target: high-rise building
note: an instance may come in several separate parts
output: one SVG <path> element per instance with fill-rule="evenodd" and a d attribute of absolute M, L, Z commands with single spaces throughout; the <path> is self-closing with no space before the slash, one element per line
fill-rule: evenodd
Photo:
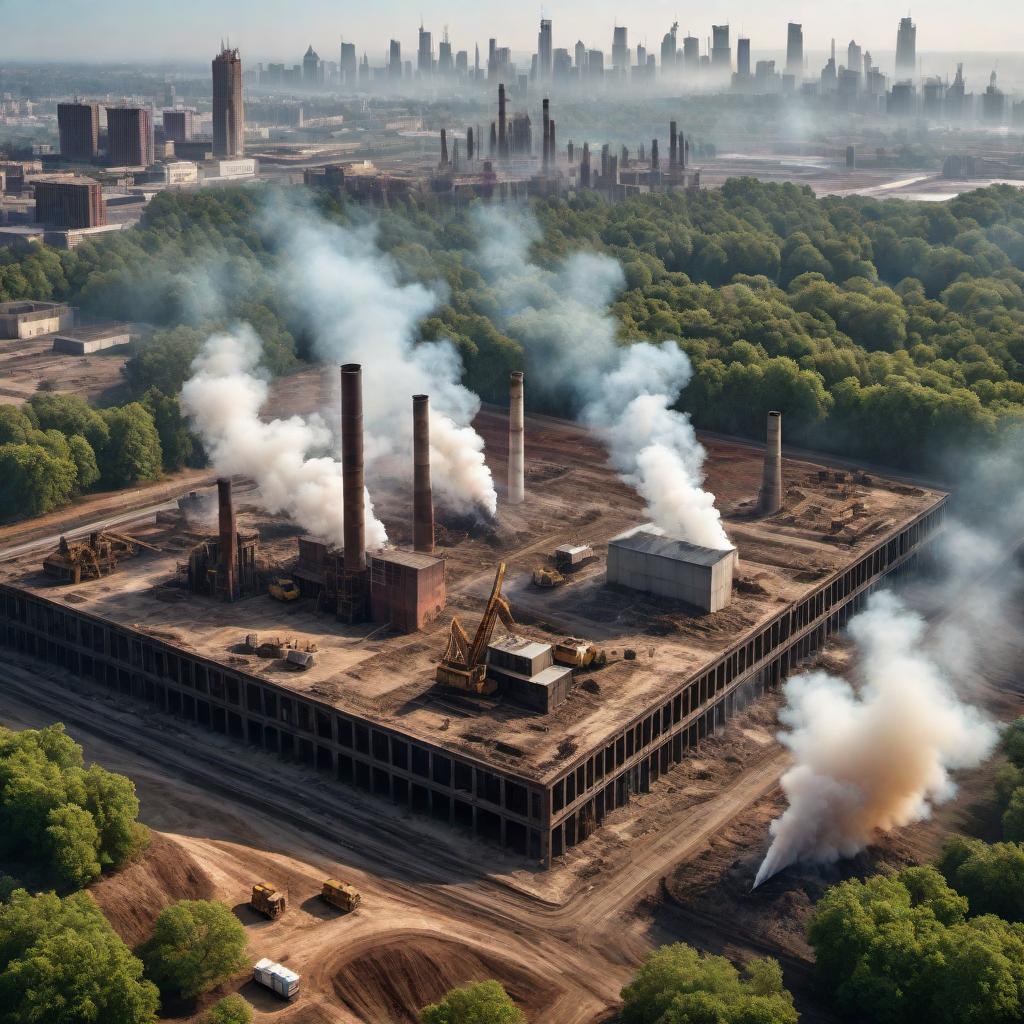
<path fill-rule="evenodd" d="M 561 48 L 553 50 L 552 67 L 552 76 L 554 81 L 566 81 L 571 78 L 572 70 L 572 59 L 567 49 Z"/>
<path fill-rule="evenodd" d="M 700 66 L 699 39 L 691 35 L 687 35 L 683 41 L 683 70 L 691 74 L 697 71 Z"/>
<path fill-rule="evenodd" d="M 737 74 L 740 78 L 745 79 L 750 77 L 751 70 L 750 53 L 750 42 L 749 38 L 743 37 L 739 37 L 737 41 Z"/>
<path fill-rule="evenodd" d="M 537 64 L 538 78 L 543 81 L 551 80 L 553 72 L 552 25 L 551 19 L 541 19 L 538 37 Z"/>
<path fill-rule="evenodd" d="M 400 81 L 402 77 L 402 67 L 401 48 L 400 41 L 393 39 L 390 42 L 388 66 L 387 70 L 389 79 L 397 81 Z"/>
<path fill-rule="evenodd" d="M 862 48 L 852 39 L 848 45 L 847 60 L 846 66 L 849 71 L 855 72 L 859 75 L 862 71 L 863 67 L 863 63 Z"/>
<path fill-rule="evenodd" d="M 66 159 L 75 160 L 91 160 L 97 155 L 99 138 L 99 119 L 98 104 L 75 102 L 58 103 L 58 125 L 61 155 Z"/>
<path fill-rule="evenodd" d="M 439 44 L 437 67 L 438 74 L 442 76 L 449 77 L 453 74 L 455 68 L 451 44 L 448 37 L 447 27 L 445 27 L 443 39 Z"/>
<path fill-rule="evenodd" d="M 223 48 L 212 63 L 212 113 L 213 153 L 215 157 L 224 158 L 240 157 L 244 155 L 244 111 L 242 85 L 242 66 L 238 49 Z"/>
<path fill-rule="evenodd" d="M 357 83 L 358 67 L 356 51 L 354 43 L 346 43 L 342 41 L 340 45 L 340 52 L 339 69 L 342 85 L 353 86 Z"/>
<path fill-rule="evenodd" d="M 794 76 L 798 80 L 802 77 L 804 60 L 803 51 L 803 43 L 802 24 L 789 23 L 787 33 L 787 56 L 785 74 Z"/>
<path fill-rule="evenodd" d="M 432 74 L 433 66 L 432 34 L 424 29 L 421 23 L 418 34 L 417 70 L 421 76 Z"/>
<path fill-rule="evenodd" d="M 729 25 L 712 26 L 712 39 L 711 62 L 716 69 L 731 70 L 731 50 L 729 42 Z"/>
<path fill-rule="evenodd" d="M 613 32 L 612 61 L 613 67 L 616 72 L 624 74 L 628 71 L 630 63 L 630 53 L 628 43 L 628 32 L 626 27 L 615 26 Z"/>
<path fill-rule="evenodd" d="M 916 70 L 916 27 L 909 16 L 900 20 L 897 37 L 895 70 L 897 78 L 913 78 Z"/>
<path fill-rule="evenodd" d="M 178 142 L 186 142 L 193 139 L 195 112 L 190 109 L 164 110 L 162 115 L 164 135 L 167 140 Z"/>
<path fill-rule="evenodd" d="M 455 69 L 456 73 L 462 76 L 468 75 L 469 68 L 468 51 L 461 50 L 456 53 L 455 60 Z"/>
<path fill-rule="evenodd" d="M 107 107 L 108 140 L 108 164 L 117 167 L 130 167 L 148 166 L 153 163 L 153 137 L 151 111 L 147 108 L 121 107 Z"/>
<path fill-rule="evenodd" d="M 590 78 L 597 79 L 602 79 L 604 75 L 604 55 L 603 51 L 595 50 L 588 50 L 586 63 L 587 65 L 587 74 Z"/>
<path fill-rule="evenodd" d="M 672 24 L 672 28 L 665 34 L 662 40 L 660 54 L 662 73 L 665 74 L 676 68 L 676 57 L 678 22 Z"/>
<path fill-rule="evenodd" d="M 587 66 L 587 49 L 582 40 L 578 40 L 574 49 L 574 57 L 575 65 L 579 77 L 582 77 L 586 70 Z"/>
<path fill-rule="evenodd" d="M 77 229 L 101 226 L 107 224 L 106 208 L 99 182 L 86 177 L 75 177 L 55 180 L 42 179 L 35 182 L 36 222 L 62 228 Z"/>
<path fill-rule="evenodd" d="M 322 69 L 321 60 L 310 44 L 307 50 L 303 57 L 302 66 L 302 78 L 304 86 L 309 87 L 316 87 L 322 80 Z"/>

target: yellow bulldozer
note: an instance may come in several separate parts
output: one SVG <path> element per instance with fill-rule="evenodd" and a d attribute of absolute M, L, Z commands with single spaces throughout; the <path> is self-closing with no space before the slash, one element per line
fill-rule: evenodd
<path fill-rule="evenodd" d="M 608 656 L 606 651 L 596 648 L 592 642 L 573 637 L 563 637 L 553 645 L 553 658 L 556 663 L 578 669 L 599 668 L 607 664 Z"/>
<path fill-rule="evenodd" d="M 271 581 L 268 586 L 268 593 L 275 599 L 284 602 L 296 601 L 300 596 L 300 591 L 294 580 L 290 577 L 276 576 Z"/>
<path fill-rule="evenodd" d="M 349 883 L 343 882 L 336 879 L 327 879 L 322 885 L 321 898 L 329 904 L 347 913 L 355 911 L 361 903 L 361 895 L 355 887 Z"/>
<path fill-rule="evenodd" d="M 543 566 L 539 566 L 533 570 L 532 577 L 532 583 L 537 587 L 543 589 L 551 589 L 563 585 L 566 581 L 565 576 L 557 570 Z"/>
<path fill-rule="evenodd" d="M 439 683 L 461 691 L 482 695 L 487 695 L 495 692 L 497 685 L 486 676 L 486 650 L 498 619 L 510 630 L 515 628 L 515 622 L 508 603 L 501 593 L 506 567 L 503 561 L 498 566 L 491 592 L 482 617 L 472 641 L 462 626 L 457 616 L 453 617 L 446 648 L 436 671 L 436 678 Z"/>
<path fill-rule="evenodd" d="M 271 919 L 279 917 L 285 912 L 287 901 L 285 894 L 278 891 L 268 883 L 262 882 L 253 885 L 250 903 L 250 907 L 256 911 Z"/>

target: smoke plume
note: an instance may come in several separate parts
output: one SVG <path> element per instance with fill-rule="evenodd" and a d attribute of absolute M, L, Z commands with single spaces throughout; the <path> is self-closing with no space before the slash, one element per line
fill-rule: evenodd
<path fill-rule="evenodd" d="M 499 313 L 504 329 L 525 346 L 530 366 L 537 367 L 533 387 L 574 398 L 578 415 L 606 442 L 614 468 L 646 501 L 646 513 L 664 533 L 713 549 L 731 549 L 712 494 L 702 488 L 704 453 L 687 415 L 674 408 L 693 371 L 688 358 L 675 342 L 619 344 L 608 306 L 624 285 L 623 271 L 616 261 L 600 254 L 576 253 L 549 270 L 530 261 L 528 249 L 539 233 L 534 221 L 492 208 L 478 211 L 480 270 L 491 284 L 501 305 Z"/>
<path fill-rule="evenodd" d="M 891 592 L 880 592 L 871 599 L 866 611 L 852 619 L 848 628 L 861 656 L 863 683 L 858 693 L 844 680 L 818 670 L 794 677 L 783 688 L 788 703 L 779 716 L 787 730 L 778 737 L 794 754 L 795 763 L 781 779 L 790 806 L 771 826 L 772 843 L 755 879 L 755 887 L 798 860 L 827 863 L 857 854 L 879 833 L 924 819 L 956 793 L 950 772 L 978 765 L 991 753 L 997 738 L 996 728 L 975 709 L 962 703 L 939 666 L 924 650 L 925 621 Z"/>
<path fill-rule="evenodd" d="M 483 440 L 470 425 L 480 406 L 478 397 L 460 383 L 463 366 L 454 344 L 447 340 L 417 343 L 419 323 L 444 300 L 442 286 L 401 281 L 395 261 L 379 249 L 375 224 L 341 228 L 306 209 L 284 204 L 270 209 L 265 223 L 282 248 L 278 276 L 283 293 L 290 299 L 296 316 L 310 334 L 316 356 L 324 363 L 360 362 L 363 368 L 367 471 L 372 477 L 379 460 L 389 455 L 412 453 L 411 396 L 420 393 L 430 395 L 431 462 L 432 482 L 438 502 L 456 511 L 482 510 L 492 516 L 496 511 L 496 496 L 491 473 L 484 460 Z"/>
<path fill-rule="evenodd" d="M 200 434 L 216 472 L 221 475 L 243 475 L 257 482 L 260 504 L 270 512 L 285 512 L 313 536 L 339 546 L 343 540 L 342 465 L 324 452 L 335 446 L 332 433 L 318 415 L 263 421 L 259 414 L 268 397 L 268 384 L 258 369 L 263 346 L 251 327 L 242 323 L 230 332 L 210 336 L 192 365 L 192 377 L 182 386 L 181 403 L 195 430 Z M 379 548 L 387 542 L 385 528 L 374 515 L 368 492 L 365 498 L 367 547 Z"/>

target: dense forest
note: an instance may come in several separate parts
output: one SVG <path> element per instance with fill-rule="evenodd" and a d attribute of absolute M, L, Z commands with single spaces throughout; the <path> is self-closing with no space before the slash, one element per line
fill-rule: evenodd
<path fill-rule="evenodd" d="M 990 443 L 1024 416 L 1024 191 L 999 185 L 940 204 L 816 197 L 805 187 L 735 179 L 716 191 L 636 198 L 610 205 L 594 194 L 536 201 L 532 210 L 542 229 L 531 256 L 547 266 L 578 250 L 605 252 L 622 263 L 626 286 L 612 306 L 622 340 L 674 338 L 690 356 L 696 373 L 680 402 L 699 427 L 759 437 L 768 408 L 784 411 L 789 441 L 892 465 L 921 467 L 959 449 Z M 268 188 L 258 187 L 162 194 L 151 203 L 139 227 L 62 253 L 47 249 L 0 255 L 0 297 L 70 300 L 92 313 L 149 323 L 158 330 L 134 355 L 125 372 L 133 403 L 125 414 L 141 431 L 144 413 L 159 436 L 160 453 L 115 467 L 101 436 L 94 469 L 81 443 L 82 430 L 47 441 L 41 436 L 61 427 L 39 407 L 0 440 L 0 462 L 17 473 L 25 460 L 5 445 L 31 443 L 78 467 L 78 478 L 51 486 L 59 495 L 103 482 L 114 485 L 202 459 L 173 401 L 206 332 L 237 319 L 249 320 L 264 339 L 267 371 L 285 374 L 309 356 L 309 340 L 271 272 L 280 259 L 281 238 L 267 227 Z M 444 286 L 447 298 L 421 326 L 424 338 L 450 337 L 462 353 L 466 383 L 486 399 L 502 400 L 508 370 L 524 364 L 523 349 L 498 326 L 499 298 L 477 270 L 478 229 L 471 209 L 453 209 L 422 198 L 371 212 L 320 193 L 312 198 L 323 216 L 340 224 L 377 220 L 379 242 L 409 278 Z"/>

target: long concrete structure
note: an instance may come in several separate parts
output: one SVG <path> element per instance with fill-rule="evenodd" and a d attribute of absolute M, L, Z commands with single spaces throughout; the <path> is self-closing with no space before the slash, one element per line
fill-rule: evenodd
<path fill-rule="evenodd" d="M 659 690 L 643 691 L 627 713 L 606 718 L 568 758 L 512 765 L 483 749 L 478 756 L 446 739 L 452 732 L 423 733 L 401 718 L 386 719 L 355 707 L 340 706 L 321 690 L 303 690 L 262 677 L 136 626 L 64 603 L 64 593 L 0 582 L 0 646 L 58 665 L 69 674 L 236 740 L 302 762 L 330 777 L 488 838 L 545 865 L 588 836 L 612 810 L 629 802 L 632 794 L 645 791 L 747 702 L 785 677 L 847 621 L 881 580 L 907 569 L 942 525 L 946 498 L 938 497 L 926 508 L 860 550 L 855 558 L 712 652 L 707 651 L 685 671 L 666 674 Z"/>

